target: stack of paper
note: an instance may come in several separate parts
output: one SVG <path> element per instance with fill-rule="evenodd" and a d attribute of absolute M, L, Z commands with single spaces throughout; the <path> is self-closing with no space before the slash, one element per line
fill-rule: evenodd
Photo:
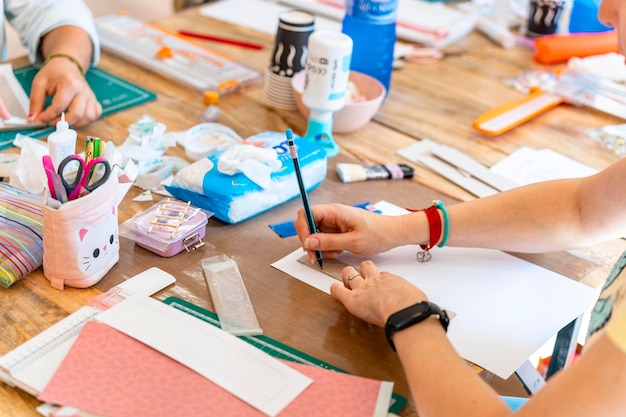
<path fill-rule="evenodd" d="M 335 30 L 340 31 L 345 8 L 344 2 L 336 0 L 220 0 L 204 7 L 201 11 L 203 15 L 262 31 L 266 33 L 275 34 L 277 29 L 279 13 L 287 9 L 296 8 L 309 11 L 316 15 L 316 30 Z M 398 39 L 434 47 L 443 47 L 460 39 L 473 30 L 476 22 L 475 17 L 443 4 L 430 3 L 418 0 L 399 0 L 398 6 L 396 31 Z"/>
<path fill-rule="evenodd" d="M 577 178 L 592 175 L 598 171 L 552 150 L 546 149 L 537 150 L 527 147 L 522 147 L 490 168 L 487 167 L 456 149 L 427 139 L 422 140 L 407 147 L 399 149 L 396 153 L 410 161 L 417 163 L 437 173 L 478 197 L 485 197 L 520 186 L 542 181 L 569 178 Z"/>

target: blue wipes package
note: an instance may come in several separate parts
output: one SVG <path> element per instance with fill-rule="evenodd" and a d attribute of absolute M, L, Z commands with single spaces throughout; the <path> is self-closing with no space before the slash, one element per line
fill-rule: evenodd
<path fill-rule="evenodd" d="M 188 201 L 193 205 L 212 212 L 216 218 L 228 223 L 238 223 L 300 195 L 298 184 L 285 133 L 267 131 L 247 139 L 248 143 L 263 144 L 263 148 L 274 150 L 276 155 L 271 164 L 271 171 L 267 165 L 267 150 L 262 158 L 257 156 L 258 147 L 246 149 L 249 145 L 236 144 L 187 166 L 177 173 L 172 184 L 165 186 L 166 190 L 179 200 Z M 293 141 L 297 147 L 298 157 L 304 184 L 308 191 L 314 189 L 325 179 L 327 171 L 327 159 L 326 152 L 312 141 L 298 137 Z M 265 170 L 267 177 L 264 182 L 262 177 Z"/>

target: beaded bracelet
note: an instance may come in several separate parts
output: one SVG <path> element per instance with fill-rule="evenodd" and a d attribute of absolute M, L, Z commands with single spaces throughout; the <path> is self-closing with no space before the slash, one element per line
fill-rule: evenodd
<path fill-rule="evenodd" d="M 46 65 L 52 59 L 60 57 L 65 58 L 69 60 L 75 64 L 78 68 L 82 75 L 86 75 L 82 65 L 81 64 L 76 58 L 71 55 L 63 53 L 52 53 L 46 57 L 42 64 L 42 67 Z"/>

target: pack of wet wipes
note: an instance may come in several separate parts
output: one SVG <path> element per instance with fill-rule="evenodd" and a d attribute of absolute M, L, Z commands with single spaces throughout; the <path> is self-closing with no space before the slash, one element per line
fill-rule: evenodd
<path fill-rule="evenodd" d="M 267 131 L 251 137 L 241 144 L 236 144 L 195 162 L 179 171 L 170 185 L 165 185 L 166 190 L 179 200 L 188 201 L 195 206 L 212 212 L 216 218 L 228 223 L 237 223 L 270 209 L 301 194 L 285 134 L 281 132 Z M 325 179 L 327 171 L 327 156 L 325 150 L 312 141 L 297 137 L 295 143 L 298 149 L 298 155 L 303 181 L 307 190 L 315 189 Z"/>

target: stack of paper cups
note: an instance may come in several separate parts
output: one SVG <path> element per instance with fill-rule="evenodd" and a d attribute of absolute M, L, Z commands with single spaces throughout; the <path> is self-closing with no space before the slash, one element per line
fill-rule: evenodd
<path fill-rule="evenodd" d="M 274 46 L 269 65 L 265 73 L 264 96 L 266 103 L 274 107 L 286 109 L 297 109 L 291 85 L 291 79 L 294 74 L 304 69 L 307 55 L 307 47 L 309 36 L 313 33 L 315 16 L 309 12 L 293 9 L 280 13 L 279 22 Z"/>

